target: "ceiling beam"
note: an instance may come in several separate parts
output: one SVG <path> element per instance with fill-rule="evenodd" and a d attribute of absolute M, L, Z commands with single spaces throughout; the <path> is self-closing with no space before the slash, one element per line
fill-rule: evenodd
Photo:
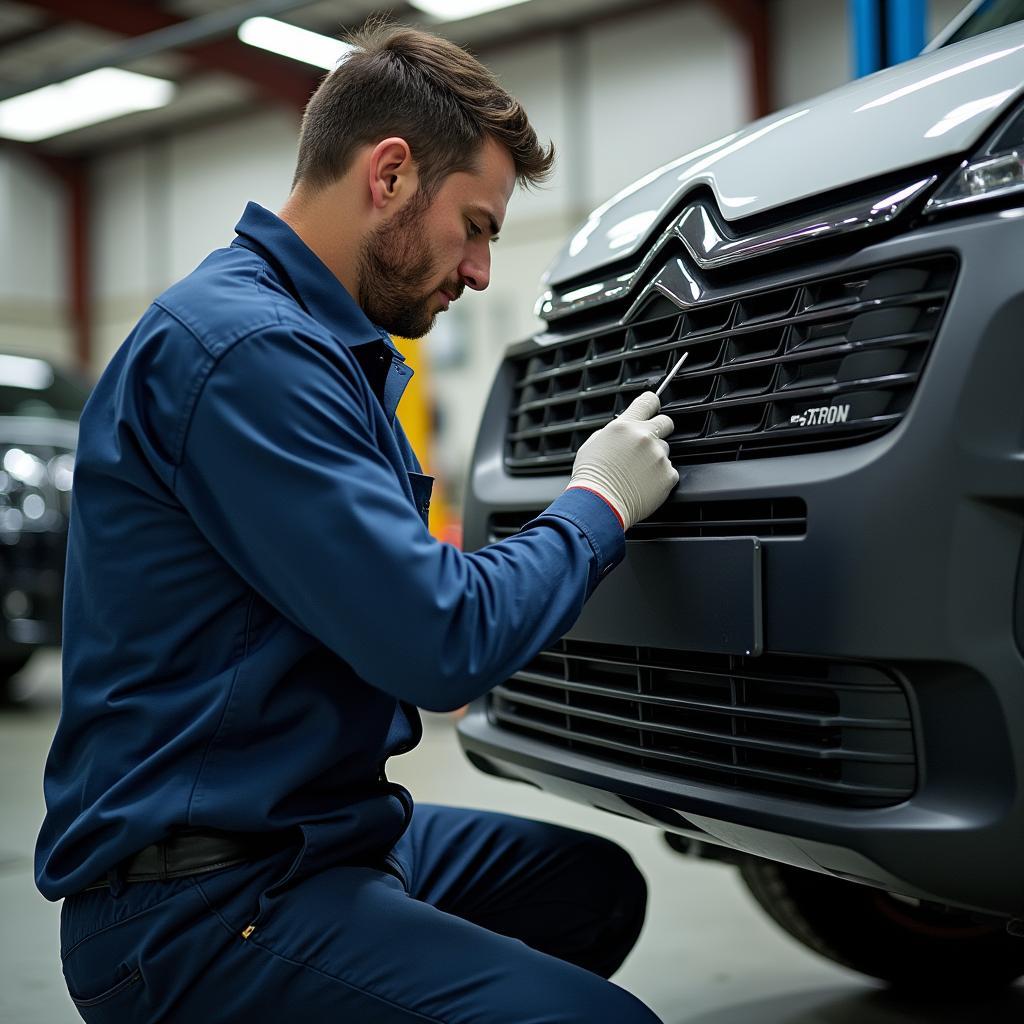
<path fill-rule="evenodd" d="M 145 56 L 170 50 L 180 52 L 205 69 L 230 73 L 256 86 L 264 96 L 299 110 L 303 109 L 319 78 L 289 60 L 258 52 L 233 38 L 220 38 L 233 33 L 238 24 L 247 17 L 301 6 L 309 0 L 266 0 L 246 4 L 192 19 L 181 18 L 153 6 L 141 4 L 134 0 L 91 0 L 86 5 L 79 0 L 22 0 L 30 5 L 56 17 L 85 24 L 130 37 L 130 41 L 117 44 L 81 61 L 53 71 L 31 82 L 5 88 L 0 94 L 0 98 L 43 86 L 103 66 L 117 66 Z"/>

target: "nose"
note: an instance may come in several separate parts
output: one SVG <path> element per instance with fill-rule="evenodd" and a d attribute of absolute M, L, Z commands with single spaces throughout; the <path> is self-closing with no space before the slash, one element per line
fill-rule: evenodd
<path fill-rule="evenodd" d="M 489 247 L 466 256 L 459 266 L 458 271 L 460 278 L 468 287 L 478 291 L 486 289 L 489 283 L 490 275 L 490 252 Z"/>

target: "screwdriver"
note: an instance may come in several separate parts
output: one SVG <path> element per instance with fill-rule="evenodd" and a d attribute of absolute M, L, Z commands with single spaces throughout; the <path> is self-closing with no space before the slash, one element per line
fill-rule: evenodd
<path fill-rule="evenodd" d="M 656 397 L 660 398 L 663 391 L 676 375 L 688 356 L 688 351 L 685 351 L 659 386 L 655 392 Z M 648 379 L 645 390 L 651 390 L 657 382 L 658 377 L 653 377 Z M 622 413 L 616 413 L 612 419 L 617 419 Z"/>
<path fill-rule="evenodd" d="M 688 356 L 688 351 L 685 351 L 662 382 L 655 392 L 656 396 L 660 398 L 661 394 L 676 375 Z M 657 378 L 652 378 L 652 381 Z"/>

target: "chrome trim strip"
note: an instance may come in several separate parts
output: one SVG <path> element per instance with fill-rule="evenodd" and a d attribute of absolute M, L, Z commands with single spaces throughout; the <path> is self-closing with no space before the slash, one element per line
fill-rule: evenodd
<path fill-rule="evenodd" d="M 824 237 L 840 235 L 891 222 L 926 189 L 937 181 L 937 175 L 932 175 L 870 203 L 862 201 L 846 205 L 825 215 L 806 219 L 744 238 L 729 240 L 720 236 L 706 208 L 702 205 L 688 208 L 677 223 L 676 233 L 701 269 L 713 269 L 742 260 L 769 253 L 775 253 L 803 243 Z M 700 222 L 695 224 L 696 214 L 700 214 Z"/>
<path fill-rule="evenodd" d="M 550 289 L 539 299 L 535 312 L 548 322 L 626 296 L 672 237 L 682 242 L 695 267 L 701 270 L 711 270 L 749 259 L 777 253 L 808 242 L 841 236 L 892 222 L 937 181 L 937 175 L 930 175 L 887 195 L 871 200 L 860 200 L 816 216 L 799 219 L 756 234 L 734 239 L 727 237 L 719 227 L 713 208 L 706 200 L 698 200 L 688 205 L 677 219 L 663 232 L 634 270 L 605 281 L 570 289 L 563 294 Z M 625 324 L 635 315 L 643 299 L 656 289 L 683 308 L 700 301 L 704 289 L 681 259 L 669 261 L 632 304 L 620 323 Z"/>

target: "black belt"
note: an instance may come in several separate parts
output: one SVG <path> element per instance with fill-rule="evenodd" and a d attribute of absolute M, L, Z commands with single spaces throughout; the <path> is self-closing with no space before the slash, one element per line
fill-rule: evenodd
<path fill-rule="evenodd" d="M 120 863 L 106 877 L 87 886 L 84 891 L 107 888 L 114 879 L 126 882 L 167 880 L 211 871 L 267 856 L 290 847 L 298 848 L 298 839 L 295 833 L 284 832 L 270 833 L 235 833 L 211 831 L 193 831 L 172 835 L 167 839 L 148 846 Z"/>

